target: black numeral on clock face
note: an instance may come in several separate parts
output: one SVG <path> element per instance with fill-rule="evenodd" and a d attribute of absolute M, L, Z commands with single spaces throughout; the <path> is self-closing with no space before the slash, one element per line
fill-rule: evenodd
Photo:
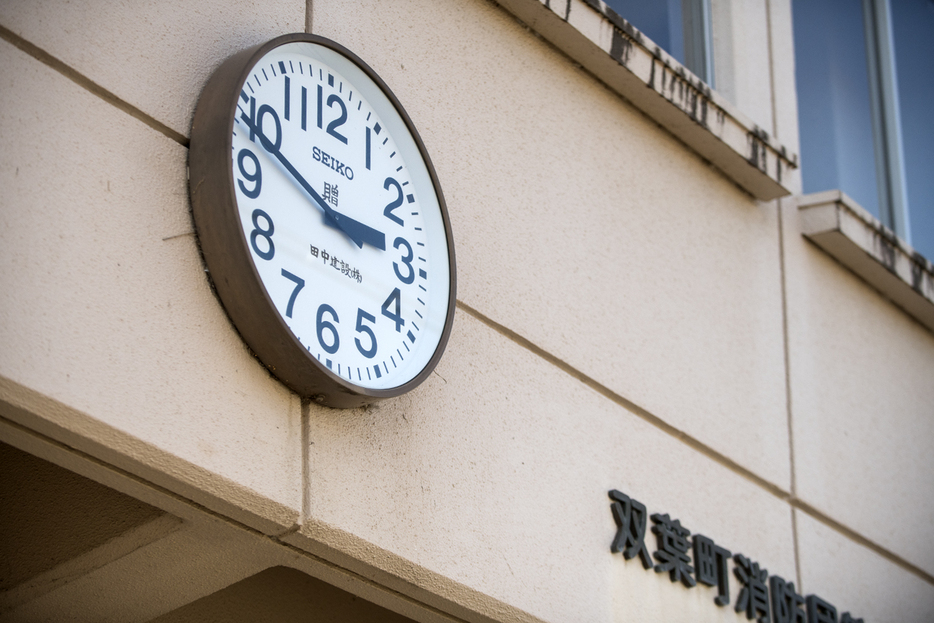
<path fill-rule="evenodd" d="M 339 334 L 334 323 L 338 323 L 339 319 L 337 314 L 333 307 L 327 304 L 323 304 L 318 307 L 316 322 L 316 330 L 319 343 L 326 352 L 332 355 L 338 351 L 340 344 Z M 327 331 L 332 339 L 329 344 L 325 339 L 324 332 Z M 333 320 L 333 323 L 325 319 L 325 314 L 329 314 Z"/>
<path fill-rule="evenodd" d="M 348 142 L 346 137 L 336 130 L 347 121 L 347 110 L 345 105 L 339 96 L 335 94 L 331 94 L 326 100 L 328 108 L 333 108 L 335 104 L 340 108 L 340 112 L 339 116 L 327 125 L 326 132 L 346 145 Z M 323 114 L 324 102 L 322 85 L 317 85 L 317 128 L 323 128 Z"/>
<path fill-rule="evenodd" d="M 316 330 L 319 343 L 326 352 L 333 355 L 340 349 L 340 339 L 338 330 L 339 320 L 336 310 L 328 304 L 321 304 L 318 309 L 316 321 Z M 363 323 L 366 322 L 376 324 L 376 317 L 362 309 L 358 308 L 355 331 L 366 336 L 368 345 L 366 347 L 359 337 L 354 337 L 354 342 L 357 349 L 364 357 L 371 359 L 376 355 L 378 346 L 376 334 L 371 327 Z M 298 292 L 305 282 L 284 270 L 283 275 L 300 284 L 294 289 L 287 312 L 287 316 L 291 317 L 290 313 L 292 304 Z M 330 320 L 324 315 L 330 315 Z"/>
<path fill-rule="evenodd" d="M 391 212 L 403 204 L 403 193 L 401 185 L 394 179 L 390 177 L 387 177 L 384 183 L 384 189 L 388 190 L 393 186 L 396 190 L 397 197 L 384 208 L 384 215 L 401 226 L 404 226 L 404 220 Z"/>
<path fill-rule="evenodd" d="M 238 165 L 241 175 L 248 183 L 252 183 L 253 187 L 248 190 L 243 180 L 238 180 L 238 185 L 241 191 L 249 198 L 254 199 L 259 196 L 261 190 L 262 178 L 262 174 L 260 164 L 258 159 L 254 153 L 248 149 L 241 149 L 237 156 Z M 251 160 L 253 172 L 248 171 L 244 164 L 244 160 Z"/>
<path fill-rule="evenodd" d="M 323 128 L 323 90 L 321 85 L 317 85 L 317 126 L 319 129 Z"/>
<path fill-rule="evenodd" d="M 410 284 L 414 281 L 415 275 L 415 270 L 411 263 L 414 258 L 413 250 L 407 241 L 401 237 L 397 237 L 392 246 L 398 250 L 401 246 L 405 248 L 406 254 L 400 258 L 402 263 L 406 268 L 406 275 L 402 274 L 398 263 L 393 262 L 394 271 L 398 279 L 405 284 Z"/>
<path fill-rule="evenodd" d="M 271 115 L 275 124 L 276 132 L 274 141 L 269 141 L 272 145 L 272 150 L 277 151 L 280 149 L 282 140 L 282 130 L 281 123 L 275 109 L 268 105 L 264 105 L 260 106 L 257 113 L 256 126 L 257 131 L 267 140 L 269 140 L 269 134 L 263 128 L 264 119 L 266 115 Z"/>
<path fill-rule="evenodd" d="M 358 333 L 364 333 L 368 335 L 370 340 L 370 347 L 365 350 L 359 338 L 355 338 L 355 343 L 358 350 L 364 357 L 372 359 L 375 355 L 377 350 L 377 341 L 376 336 L 371 328 L 363 324 L 364 319 L 371 323 L 376 323 L 376 318 L 362 309 L 358 309 L 357 321 L 355 329 Z"/>
<path fill-rule="evenodd" d="M 335 130 L 347 121 L 347 110 L 341 98 L 335 94 L 333 94 L 328 97 L 327 102 L 328 107 L 333 107 L 334 103 L 338 105 L 341 111 L 339 116 L 328 124 L 326 132 L 343 143 L 347 144 L 347 138 Z"/>
<path fill-rule="evenodd" d="M 281 122 L 274 108 L 267 104 L 261 105 L 257 111 L 256 104 L 256 99 L 251 97 L 250 100 L 250 113 L 241 112 L 240 118 L 247 126 L 250 129 L 249 140 L 255 142 L 257 133 L 261 135 L 271 146 L 271 151 L 279 151 L 282 141 L 282 127 Z M 263 126 L 264 121 L 267 115 L 272 117 L 275 127 L 275 139 L 271 140 L 269 132 L 264 131 Z M 262 142 L 264 148 L 270 149 L 267 145 Z"/>
<path fill-rule="evenodd" d="M 286 278 L 295 283 L 296 285 L 291 295 L 287 305 L 286 314 L 288 318 L 292 317 L 294 304 L 299 292 L 305 286 L 305 281 L 301 278 L 281 268 L 281 275 Z"/>
<path fill-rule="evenodd" d="M 253 251 L 263 260 L 270 260 L 274 257 L 275 251 L 275 247 L 272 238 L 274 231 L 274 224 L 272 220 L 266 212 L 260 209 L 255 209 L 252 213 L 252 221 L 254 228 L 251 232 L 250 237 L 250 241 Z M 257 243 L 257 238 L 263 238 L 266 242 L 267 249 L 263 250 Z M 265 220 L 267 227 L 261 226 L 259 220 L 261 219 Z"/>
<path fill-rule="evenodd" d="M 401 333 L 401 327 L 405 325 L 405 321 L 401 316 L 401 294 L 399 288 L 395 288 L 382 305 L 381 310 L 382 315 L 388 318 L 394 322 L 396 331 Z M 389 310 L 390 306 L 393 306 L 393 310 Z"/>

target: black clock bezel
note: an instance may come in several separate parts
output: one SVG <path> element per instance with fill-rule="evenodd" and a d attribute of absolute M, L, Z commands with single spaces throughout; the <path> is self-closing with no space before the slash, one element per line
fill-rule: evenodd
<path fill-rule="evenodd" d="M 452 329 L 456 300 L 456 275 L 453 239 L 447 208 L 436 172 L 422 140 L 411 119 L 392 91 L 370 66 L 352 52 L 334 41 L 316 35 L 297 33 L 284 35 L 234 54 L 221 64 L 204 87 L 193 116 L 189 152 L 189 190 L 197 235 L 210 278 L 228 316 L 246 344 L 271 373 L 294 392 L 326 406 L 350 408 L 401 395 L 417 387 L 431 374 L 444 352 Z M 372 389 L 358 386 L 330 371 L 302 346 L 280 315 L 268 294 L 251 257 L 249 243 L 240 223 L 231 160 L 233 124 L 240 92 L 257 62 L 273 49 L 293 42 L 308 42 L 329 48 L 351 61 L 373 81 L 391 102 L 413 138 L 427 169 L 437 197 L 447 241 L 450 287 L 444 327 L 437 346 L 429 361 L 415 377 L 400 386 L 386 389 Z"/>

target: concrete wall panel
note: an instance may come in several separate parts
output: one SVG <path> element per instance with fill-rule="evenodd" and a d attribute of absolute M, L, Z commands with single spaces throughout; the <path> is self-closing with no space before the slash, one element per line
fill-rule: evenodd
<path fill-rule="evenodd" d="M 615 487 L 645 504 L 650 513 L 666 513 L 736 552 L 743 552 L 776 573 L 794 577 L 794 549 L 788 505 L 626 411 L 464 312 L 458 312 L 448 353 L 430 379 L 411 395 L 364 410 L 342 412 L 313 407 L 310 414 L 309 515 L 481 592 L 551 621 L 717 620 L 716 591 L 705 587 L 688 589 L 609 550 L 616 529 L 606 492 Z M 645 544 L 655 552 L 655 537 L 649 534 Z"/>
<path fill-rule="evenodd" d="M 84 413 L 94 420 L 243 486 L 286 508 L 300 509 L 299 401 L 279 384 L 252 357 L 213 296 L 200 259 L 188 207 L 186 169 L 187 150 L 101 100 L 3 41 L 0 45 L 0 140 L 9 147 L 0 152 L 0 187 L 4 188 L 0 216 L 0 263 L 3 273 L 0 307 L 0 376 Z M 85 426 L 72 418 L 57 423 L 70 431 Z M 180 465 L 162 464 L 159 468 L 173 473 Z M 126 454 L 140 453 L 140 448 L 122 448 Z"/>
<path fill-rule="evenodd" d="M 847 611 L 867 622 L 896 621 L 900 623 L 926 623 L 934 620 L 934 586 L 863 547 L 856 544 L 803 513 L 797 512 L 797 525 L 799 544 L 801 551 L 801 590 L 805 593 L 814 593 L 837 608 L 839 617 Z"/>
<path fill-rule="evenodd" d="M 204 84 L 218 64 L 233 53 L 281 34 L 305 31 L 305 3 L 300 0 L 249 0 L 198 2 L 175 0 L 155 2 L 123 2 L 116 0 L 11 0 L 0 3 L 0 24 L 54 56 L 96 83 L 187 137 L 196 101 Z"/>
<path fill-rule="evenodd" d="M 793 204 L 784 215 L 789 313 L 789 346 L 792 381 L 793 431 L 797 495 L 833 518 L 926 570 L 934 574 L 934 500 L 930 495 L 934 462 L 929 443 L 934 437 L 934 382 L 934 335 L 802 237 Z"/>

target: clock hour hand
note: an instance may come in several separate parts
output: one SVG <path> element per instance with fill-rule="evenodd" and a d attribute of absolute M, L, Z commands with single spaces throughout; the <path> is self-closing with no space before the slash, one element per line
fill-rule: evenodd
<path fill-rule="evenodd" d="M 339 229 L 347 234 L 355 243 L 358 247 L 362 248 L 362 242 L 381 250 L 385 250 L 385 234 L 328 207 L 324 214 L 324 223 L 331 227 Z M 323 201 L 317 195 L 312 188 L 313 196 L 318 203 L 324 205 Z"/>
<path fill-rule="evenodd" d="M 312 198 L 315 203 L 323 210 L 326 224 L 341 230 L 360 248 L 366 243 L 380 250 L 385 250 L 385 234 L 332 209 L 288 160 L 281 152 L 279 146 L 271 141 L 252 123 L 248 117 L 244 114 L 241 119 L 259 139 L 264 149 L 278 160 L 294 179 Z"/>

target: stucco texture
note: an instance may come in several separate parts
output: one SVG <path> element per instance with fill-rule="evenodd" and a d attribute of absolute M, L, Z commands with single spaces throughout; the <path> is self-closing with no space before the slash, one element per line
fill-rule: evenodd
<path fill-rule="evenodd" d="M 792 396 L 796 487 L 797 496 L 934 575 L 934 499 L 929 493 L 933 490 L 934 458 L 930 448 L 934 433 L 934 337 L 931 332 L 801 236 L 797 210 L 791 201 L 784 213 L 789 314 L 789 347 Z"/>
<path fill-rule="evenodd" d="M 205 82 L 219 63 L 235 52 L 288 32 L 302 32 L 305 26 L 306 6 L 301 0 L 187 2 L 183 0 L 152 2 L 129 2 L 118 0 L 6 0 L 0 4 L 0 23 L 67 64 L 76 71 L 183 135 L 187 137 L 197 98 Z"/>
<path fill-rule="evenodd" d="M 0 42 L 0 141 L 19 148 L 0 151 L 0 184 L 4 189 L 4 207 L 0 214 L 0 264 L 5 268 L 0 298 L 0 376 L 87 414 L 88 419 L 63 418 L 55 424 L 78 435 L 86 435 L 186 480 L 199 480 L 195 465 L 258 494 L 271 506 L 256 511 L 288 526 L 300 506 L 299 401 L 259 366 L 236 334 L 212 293 L 198 251 L 188 207 L 185 148 L 104 102 L 5 42 Z"/>
<path fill-rule="evenodd" d="M 314 3 L 314 31 L 350 46 L 382 75 L 407 107 L 426 143 L 440 177 L 451 214 L 458 255 L 459 298 L 661 418 L 697 438 L 766 479 L 787 488 L 790 482 L 785 396 L 777 215 L 772 207 L 756 203 L 665 132 L 494 5 L 481 3 L 438 3 L 421 1 L 344 4 L 322 0 Z M 416 28 L 409 18 L 416 13 L 426 28 Z"/>
<path fill-rule="evenodd" d="M 425 568 L 550 621 L 663 620 L 716 620 L 715 589 L 687 590 L 640 564 L 609 552 L 616 529 L 606 492 L 616 488 L 645 504 L 651 513 L 667 513 L 693 532 L 703 533 L 722 545 L 755 558 L 773 572 L 794 578 L 795 568 L 790 509 L 777 498 L 665 434 L 466 314 L 458 312 L 448 352 L 429 381 L 410 395 L 368 409 L 343 412 L 313 407 L 309 415 L 309 515 Z M 649 532 L 646 543 L 654 550 L 654 537 Z"/>

